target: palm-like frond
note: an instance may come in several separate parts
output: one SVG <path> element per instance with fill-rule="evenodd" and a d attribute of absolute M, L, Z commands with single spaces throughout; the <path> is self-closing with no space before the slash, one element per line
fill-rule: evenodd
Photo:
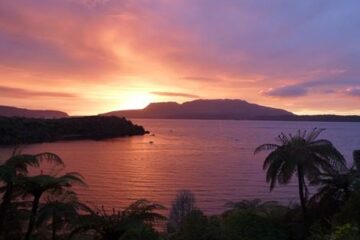
<path fill-rule="evenodd" d="M 107 213 L 104 208 L 101 208 L 89 215 L 82 216 L 78 226 L 74 229 L 70 235 L 69 239 L 74 239 L 75 236 L 82 233 L 91 232 L 95 232 L 101 236 L 101 239 L 120 239 L 124 236 L 130 231 L 141 228 L 143 226 L 150 226 L 154 223 L 165 220 L 167 218 L 156 212 L 165 208 L 161 205 L 150 202 L 144 199 L 135 202 L 128 207 L 123 211 L 118 211 L 116 212 L 114 208 L 111 214 Z"/>
<path fill-rule="evenodd" d="M 71 172 L 59 177 L 48 175 L 24 176 L 18 178 L 15 182 L 17 186 L 21 187 L 24 196 L 31 194 L 32 195 L 42 194 L 43 192 L 50 191 L 54 192 L 63 190 L 64 188 L 68 188 L 72 186 L 72 184 L 79 184 L 84 186 L 86 185 L 81 175 L 75 172 Z"/>
<path fill-rule="evenodd" d="M 277 144 L 264 144 L 255 149 L 255 153 L 265 150 L 273 150 L 265 159 L 263 165 L 263 169 L 266 170 L 266 181 L 270 183 L 270 192 L 275 187 L 277 183 L 282 184 L 288 184 L 296 173 L 299 189 L 299 196 L 304 218 L 305 221 L 306 217 L 306 208 L 309 191 L 305 180 L 315 183 L 318 180 L 320 175 L 325 172 L 335 172 L 347 170 L 344 157 L 341 154 L 333 145 L 330 141 L 323 139 L 317 139 L 324 130 L 315 128 L 310 132 L 298 130 L 295 134 L 287 134 L 281 133 L 276 140 L 281 143 L 279 147 Z M 326 192 L 328 194 L 330 190 L 324 189 L 320 193 Z"/>
<path fill-rule="evenodd" d="M 48 192 L 53 194 L 58 193 L 62 193 L 71 187 L 73 183 L 85 184 L 80 174 L 76 173 L 68 173 L 59 177 L 48 175 L 26 176 L 21 176 L 17 178 L 15 184 L 18 186 L 20 186 L 24 196 L 31 195 L 33 196 L 33 204 L 25 239 L 30 239 L 32 233 L 36 222 L 36 217 L 38 210 L 40 199 L 45 192 Z M 52 232 L 55 233 L 55 230 Z"/>
<path fill-rule="evenodd" d="M 339 171 L 346 171 L 347 169 L 346 165 L 346 161 L 342 154 L 336 149 L 330 141 L 323 139 L 309 143 L 309 147 L 310 151 L 325 162 L 329 163 L 333 169 L 335 169 Z"/>
<path fill-rule="evenodd" d="M 64 185 L 69 184 L 77 184 L 81 186 L 87 186 L 84 180 L 84 177 L 80 174 L 76 172 L 69 172 L 62 176 L 57 179 L 57 181 L 63 183 Z"/>
<path fill-rule="evenodd" d="M 84 212 L 88 212 L 89 207 L 84 204 L 80 202 L 79 202 L 76 197 L 75 199 L 67 200 L 61 200 L 63 199 L 49 201 L 47 202 L 40 208 L 37 220 L 37 225 L 39 226 L 47 222 L 52 218 L 55 216 L 55 217 L 66 220 L 68 222 L 74 221 L 75 218 L 79 216 L 79 212 L 84 211 Z"/>
<path fill-rule="evenodd" d="M 307 142 L 311 142 L 315 141 L 322 132 L 326 130 L 325 128 L 314 128 L 307 136 L 307 137 L 303 139 L 306 139 Z"/>
<path fill-rule="evenodd" d="M 287 135 L 285 133 L 281 132 L 280 135 L 277 136 L 276 140 L 282 144 L 280 145 L 285 145 L 289 143 L 292 138 L 292 135 L 291 134 Z"/>
<path fill-rule="evenodd" d="M 28 172 L 28 167 L 38 167 L 42 161 L 47 161 L 54 164 L 58 165 L 62 165 L 64 164 L 60 157 L 55 154 L 46 152 L 42 153 L 33 155 L 29 154 L 23 154 L 15 155 L 9 158 L 5 163 L 0 166 L 0 180 L 8 183 L 13 181 L 13 180 L 18 174 L 22 175 L 26 175 Z"/>
<path fill-rule="evenodd" d="M 324 204 L 331 201 L 335 202 L 338 204 L 347 200 L 352 189 L 352 185 L 354 180 L 353 175 L 349 172 L 343 173 L 335 172 L 330 173 L 324 173 L 319 176 L 319 178 L 314 181 L 310 182 L 310 184 L 315 185 L 319 185 L 321 186 L 311 199 L 311 202 L 316 203 Z"/>
<path fill-rule="evenodd" d="M 49 221 L 55 215 L 70 216 L 74 217 L 77 213 L 75 208 L 72 204 L 68 203 L 55 201 L 56 202 L 51 202 L 47 203 L 39 209 L 39 211 L 37 219 L 37 226 L 39 226 Z"/>
<path fill-rule="evenodd" d="M 286 154 L 282 159 L 282 164 L 277 175 L 277 181 L 281 184 L 288 184 L 291 180 L 294 174 L 297 170 L 297 162 L 295 161 L 286 161 Z"/>
<path fill-rule="evenodd" d="M 313 180 L 317 175 L 323 171 L 327 172 L 333 169 L 342 170 L 347 170 L 345 160 L 341 153 L 335 148 L 331 142 L 325 139 L 316 140 L 325 129 L 320 129 L 316 128 L 309 132 L 298 130 L 295 135 L 282 133 L 277 138 L 282 145 L 272 144 L 270 143 L 261 145 L 255 149 L 255 154 L 261 151 L 271 150 L 272 152 L 266 157 L 262 168 L 267 171 L 267 182 L 270 182 L 270 189 L 273 189 L 277 182 L 281 184 L 287 184 L 295 173 L 298 165 L 304 165 L 305 171 L 305 175 L 309 180 Z"/>
<path fill-rule="evenodd" d="M 141 199 L 133 203 L 127 208 L 124 211 L 124 215 L 129 217 L 143 221 L 149 223 L 153 223 L 166 220 L 166 217 L 156 212 L 157 211 L 161 210 L 165 210 L 165 207 L 159 204 L 155 203 L 153 203 L 145 199 Z"/>
<path fill-rule="evenodd" d="M 259 146 L 255 149 L 254 154 L 256 154 L 262 151 L 274 150 L 278 148 L 280 146 L 276 144 L 266 143 L 268 144 L 263 144 Z"/>
<path fill-rule="evenodd" d="M 278 181 L 278 176 L 286 159 L 283 152 L 280 150 L 276 150 L 269 154 L 264 163 L 264 169 L 267 169 L 266 177 L 266 181 L 271 183 L 270 184 L 270 191 L 272 191 L 275 186 L 277 181 Z"/>
<path fill-rule="evenodd" d="M 14 168 L 21 173 L 27 173 L 27 167 L 31 166 L 32 167 L 39 167 L 39 166 L 42 161 L 46 161 L 53 164 L 59 165 L 63 165 L 64 163 L 60 157 L 55 154 L 47 152 L 43 152 L 45 153 L 34 154 L 36 155 L 26 154 L 22 154 L 13 156 L 9 159 L 7 160 L 5 164 Z"/>
<path fill-rule="evenodd" d="M 325 162 L 318 158 L 314 157 L 312 162 L 306 162 L 302 165 L 304 173 L 305 178 L 309 181 L 315 181 L 323 171 L 320 169 L 324 169 L 324 166 L 328 167 L 329 165 Z"/>
<path fill-rule="evenodd" d="M 47 152 L 42 152 L 44 153 L 40 153 L 35 155 L 37 159 L 39 159 L 41 161 L 46 161 L 50 163 L 57 164 L 61 165 L 64 164 L 64 163 L 61 158 L 57 155 L 53 153 Z"/>

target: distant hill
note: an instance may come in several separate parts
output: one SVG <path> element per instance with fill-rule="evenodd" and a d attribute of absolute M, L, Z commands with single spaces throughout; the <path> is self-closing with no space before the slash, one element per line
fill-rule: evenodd
<path fill-rule="evenodd" d="M 36 118 L 59 118 L 68 117 L 68 114 L 64 112 L 52 110 L 31 110 L 23 108 L 12 107 L 8 106 L 0 106 L 0 116 L 11 117 L 15 117 Z"/>
<path fill-rule="evenodd" d="M 135 110 L 115 111 L 103 114 L 109 116 L 118 116 L 130 118 L 148 118 L 181 119 L 240 119 L 249 120 L 273 117 L 285 116 L 294 116 L 293 113 L 280 109 L 272 108 L 250 103 L 240 100 L 218 99 L 220 100 L 196 100 L 179 104 L 175 102 L 170 102 L 152 103 L 142 110 Z"/>

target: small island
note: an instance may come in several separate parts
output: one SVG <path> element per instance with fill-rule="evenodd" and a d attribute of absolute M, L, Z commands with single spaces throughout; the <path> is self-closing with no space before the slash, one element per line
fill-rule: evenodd
<path fill-rule="evenodd" d="M 53 119 L 27 118 L 17 117 L 0 117 L 0 145 L 10 145 L 35 143 L 52 142 L 66 140 L 84 140 L 88 139 L 93 140 L 99 140 L 111 138 L 141 135 L 148 133 L 142 126 L 135 125 L 130 121 L 124 118 L 109 116 L 86 116 L 84 117 L 76 117 Z"/>

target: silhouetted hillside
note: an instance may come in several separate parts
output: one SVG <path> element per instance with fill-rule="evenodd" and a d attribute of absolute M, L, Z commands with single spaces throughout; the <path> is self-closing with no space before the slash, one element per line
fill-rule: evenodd
<path fill-rule="evenodd" d="M 135 110 L 117 111 L 106 113 L 103 115 L 123 116 L 129 118 L 154 118 L 177 119 L 250 119 L 254 119 L 279 116 L 293 116 L 293 113 L 280 109 L 272 108 L 246 102 L 242 100 L 229 100 L 226 99 L 222 100 L 197 100 L 180 104 L 173 102 L 153 103 L 149 105 L 144 109 L 140 110 Z"/>
<path fill-rule="evenodd" d="M 64 112 L 51 110 L 31 110 L 23 108 L 19 108 L 7 106 L 0 106 L 0 116 L 11 117 L 16 117 L 37 118 L 57 118 L 68 117 L 68 114 Z"/>
<path fill-rule="evenodd" d="M 9 117 L 0 117 L 0 145 L 17 144 L 33 143 L 50 142 L 64 140 L 72 140 L 89 139 L 98 140 L 102 139 L 120 137 L 138 135 L 143 135 L 147 133 L 142 126 L 135 125 L 124 118 L 101 116 L 89 116 L 87 117 L 75 117 L 56 119 L 44 119 Z"/>

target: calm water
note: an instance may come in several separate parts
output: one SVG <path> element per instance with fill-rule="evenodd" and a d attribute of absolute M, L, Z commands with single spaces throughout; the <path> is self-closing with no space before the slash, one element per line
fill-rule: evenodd
<path fill-rule="evenodd" d="M 181 120 L 151 120 L 137 119 L 133 121 L 142 125 L 154 135 L 142 136 L 101 141 L 82 141 L 64 142 L 30 145 L 23 149 L 23 153 L 36 153 L 44 151 L 50 151 L 56 153 L 62 157 L 66 163 L 66 171 L 77 171 L 83 174 L 89 186 L 78 190 L 81 200 L 96 205 L 103 205 L 107 207 L 123 207 L 134 200 L 144 198 L 162 203 L 167 207 L 179 189 L 191 189 L 196 195 L 199 207 L 209 213 L 217 213 L 223 210 L 225 202 L 245 199 L 260 198 L 266 200 L 275 200 L 283 203 L 296 202 L 297 198 L 297 189 L 295 183 L 285 187 L 279 187 L 270 193 L 262 169 L 262 164 L 265 154 L 253 155 L 254 148 L 260 144 L 267 142 L 273 142 L 275 136 L 281 132 L 293 132 L 299 129 L 311 129 L 315 127 L 322 127 L 327 129 L 322 136 L 331 140 L 335 145 L 349 160 L 350 165 L 353 150 L 360 147 L 360 123 L 279 122 L 253 121 Z M 10 155 L 11 149 L 2 148 L 0 152 L 2 158 Z M 58 168 L 45 171 L 58 172 Z"/>

